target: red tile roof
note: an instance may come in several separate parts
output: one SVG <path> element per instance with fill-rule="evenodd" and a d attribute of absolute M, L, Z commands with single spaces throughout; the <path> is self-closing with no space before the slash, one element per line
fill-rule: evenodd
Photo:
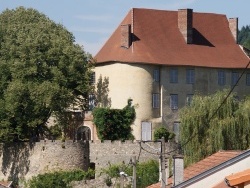
<path fill-rule="evenodd" d="M 222 150 L 192 165 L 184 169 L 184 181 L 185 181 L 195 176 L 212 168 L 220 164 L 233 158 L 242 153 L 242 151 L 224 151 Z M 148 188 L 160 188 L 160 183 L 158 183 L 148 186 Z M 170 178 L 169 177 L 168 182 L 169 185 L 165 187 L 171 187 L 172 185 L 172 178 Z M 223 181 L 223 176 L 222 179 Z M 224 183 L 220 184 L 221 185 Z"/>
<path fill-rule="evenodd" d="M 245 170 L 241 172 L 230 175 L 226 177 L 226 179 L 228 183 L 230 186 L 234 186 L 244 183 L 248 181 L 250 181 L 250 169 L 246 170 Z"/>
<path fill-rule="evenodd" d="M 228 21 L 225 15 L 209 13 L 193 13 L 193 44 L 187 44 L 179 30 L 177 21 L 178 15 L 178 11 L 171 11 L 133 8 L 120 24 L 131 24 L 132 32 L 136 39 L 128 49 L 121 47 L 121 31 L 120 26 L 117 28 L 95 57 L 97 63 L 110 62 L 146 63 L 155 64 L 179 66 L 196 66 L 207 67 L 230 68 L 245 68 L 249 60 L 249 59 L 236 43 L 230 30 Z"/>

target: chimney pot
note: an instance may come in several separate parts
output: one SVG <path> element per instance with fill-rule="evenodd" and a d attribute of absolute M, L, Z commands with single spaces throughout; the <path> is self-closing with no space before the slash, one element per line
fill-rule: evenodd
<path fill-rule="evenodd" d="M 229 27 L 234 38 L 236 43 L 238 43 L 238 18 L 229 18 L 228 22 L 229 20 Z"/>
<path fill-rule="evenodd" d="M 191 44 L 193 40 L 193 22 L 193 10 L 191 9 L 179 9 L 178 12 L 178 27 L 184 38 L 187 44 Z"/>

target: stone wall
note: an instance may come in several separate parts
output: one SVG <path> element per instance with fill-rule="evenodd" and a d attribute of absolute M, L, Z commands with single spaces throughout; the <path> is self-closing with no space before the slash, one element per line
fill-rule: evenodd
<path fill-rule="evenodd" d="M 96 177 L 101 171 L 101 169 L 106 167 L 110 164 L 124 164 L 128 165 L 132 156 L 136 156 L 136 159 L 140 162 L 144 162 L 151 159 L 159 161 L 161 144 L 160 142 L 147 142 L 145 143 L 137 141 L 127 141 L 123 142 L 119 141 L 88 141 L 80 141 L 74 142 L 70 140 L 63 142 L 59 140 L 53 141 L 47 140 L 33 143 L 22 143 L 0 144 L 0 179 L 16 181 L 22 178 L 27 180 L 36 175 L 57 170 L 64 170 L 79 169 L 87 170 L 90 166 L 94 164 L 96 172 Z M 172 150 L 173 146 L 169 143 L 166 143 L 166 152 Z"/>
<path fill-rule="evenodd" d="M 30 179 L 31 177 L 39 174 L 57 170 L 62 170 L 79 169 L 87 170 L 89 166 L 89 142 L 78 142 L 68 141 L 64 142 L 60 141 L 50 141 L 45 141 L 30 143 L 22 143 L 0 144 L 0 170 L 0 178 L 5 180 L 10 179 L 15 181 L 21 178 Z"/>
<path fill-rule="evenodd" d="M 161 143 L 159 142 L 147 142 L 131 141 L 131 140 L 123 142 L 121 141 L 114 141 L 112 142 L 107 140 L 102 142 L 100 141 L 94 141 L 90 142 L 89 146 L 90 148 L 90 161 L 91 163 L 95 163 L 96 172 L 99 173 L 102 168 L 108 167 L 109 164 L 129 164 L 130 160 L 132 156 L 136 156 L 136 159 L 140 161 L 138 162 L 143 162 L 147 161 L 151 159 L 155 160 L 159 160 L 160 154 Z M 170 143 L 166 143 L 166 152 L 167 152 L 171 150 L 175 147 L 174 145 Z"/>

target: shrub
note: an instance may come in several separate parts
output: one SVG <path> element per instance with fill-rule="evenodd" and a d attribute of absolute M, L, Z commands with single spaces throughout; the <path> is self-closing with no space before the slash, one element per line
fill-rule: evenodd
<path fill-rule="evenodd" d="M 152 160 L 150 160 L 146 162 L 138 163 L 136 166 L 136 187 L 138 188 L 142 188 L 147 187 L 147 186 L 158 182 L 159 178 L 159 165 L 158 161 Z M 132 176 L 133 172 L 132 165 L 127 165 L 123 164 L 117 165 L 118 164 L 114 164 L 105 169 L 102 169 L 102 174 L 103 172 L 106 176 L 107 174 L 107 179 L 116 178 L 120 176 L 119 173 L 122 171 L 129 175 L 127 176 Z"/>
<path fill-rule="evenodd" d="M 128 100 L 128 105 L 127 105 L 122 109 L 97 108 L 96 107 L 93 111 L 93 115 L 94 119 L 93 120 L 97 128 L 97 132 L 98 136 L 101 140 L 130 140 L 134 139 L 132 132 L 131 124 L 132 124 L 135 118 L 136 113 L 135 112 L 134 106 L 131 105 L 131 100 Z"/>
<path fill-rule="evenodd" d="M 94 171 L 92 170 L 88 170 L 87 172 L 79 169 L 80 170 L 64 171 L 59 171 L 51 173 L 39 174 L 39 175 L 32 178 L 28 183 L 28 187 L 33 188 L 63 188 L 70 188 L 69 183 L 73 181 L 80 181 L 85 179 L 89 179 L 94 176 Z"/>
<path fill-rule="evenodd" d="M 165 138 L 165 142 L 166 141 L 173 139 L 175 136 L 176 135 L 172 132 L 171 132 L 164 127 L 161 127 L 157 129 L 154 131 L 154 140 L 157 140 L 162 138 L 163 137 Z"/>

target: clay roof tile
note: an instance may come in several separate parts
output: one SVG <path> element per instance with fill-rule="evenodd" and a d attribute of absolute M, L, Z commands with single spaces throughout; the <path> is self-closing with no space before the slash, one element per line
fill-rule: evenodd
<path fill-rule="evenodd" d="M 242 151 L 236 151 L 238 150 L 232 151 L 226 151 L 222 150 L 220 151 L 219 151 L 196 163 L 191 165 L 184 169 L 184 181 L 185 181 L 195 176 L 212 168 L 216 166 L 233 158 L 242 153 Z M 160 183 L 156 183 L 148 187 L 149 188 L 160 188 Z M 172 183 L 172 178 L 168 178 L 168 183 Z M 173 185 L 170 185 L 166 187 L 170 187 Z M 225 185 L 224 181 L 221 185 L 224 183 Z"/>
<path fill-rule="evenodd" d="M 249 60 L 240 47 L 236 43 L 230 30 L 228 21 L 225 15 L 208 13 L 193 13 L 193 44 L 187 44 L 178 28 L 178 11 L 173 11 L 132 8 L 124 19 L 95 57 L 98 67 L 98 63 L 113 62 L 138 63 L 143 63 L 178 66 L 197 66 L 206 67 L 229 68 L 245 68 Z M 133 35 L 133 40 L 132 44 L 128 49 L 121 47 L 121 30 L 120 25 L 124 24 L 130 24 Z"/>

